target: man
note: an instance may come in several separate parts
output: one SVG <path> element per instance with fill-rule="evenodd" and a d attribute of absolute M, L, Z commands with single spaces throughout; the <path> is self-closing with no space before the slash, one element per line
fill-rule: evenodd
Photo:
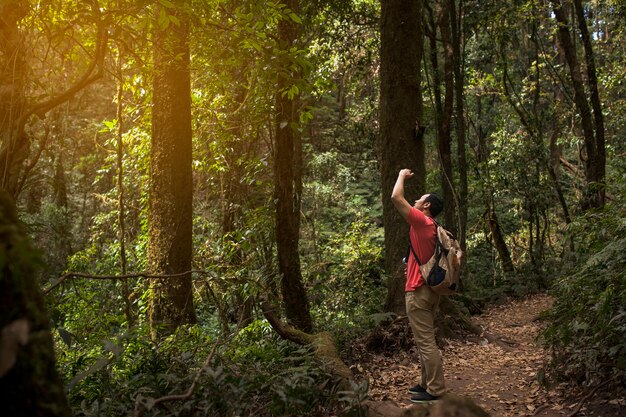
<path fill-rule="evenodd" d="M 433 291 L 426 283 L 421 274 L 417 257 L 420 263 L 426 263 L 432 256 L 435 250 L 436 234 L 436 226 L 433 219 L 443 210 L 443 203 L 440 198 L 433 194 L 425 194 L 411 206 L 404 196 L 404 181 L 414 176 L 410 169 L 402 169 L 399 174 L 391 196 L 392 202 L 401 215 L 410 225 L 410 242 L 413 250 L 409 254 L 405 290 L 405 300 L 408 319 L 418 348 L 421 365 L 421 383 L 409 389 L 409 393 L 413 394 L 411 401 L 415 403 L 419 403 L 435 401 L 446 392 L 441 356 L 435 340 L 434 323 L 434 316 L 439 304 L 440 296 Z"/>

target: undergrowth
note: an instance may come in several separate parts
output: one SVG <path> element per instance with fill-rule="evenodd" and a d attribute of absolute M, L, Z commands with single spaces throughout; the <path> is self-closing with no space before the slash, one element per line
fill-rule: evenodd
<path fill-rule="evenodd" d="M 622 381 L 626 378 L 626 284 L 626 208 L 617 200 L 599 212 L 592 212 L 580 217 L 569 226 L 568 238 L 572 239 L 577 249 L 569 258 L 569 265 L 563 271 L 553 288 L 556 303 L 547 315 L 550 324 L 543 334 L 543 341 L 552 353 L 552 362 L 549 368 L 551 379 L 573 381 L 581 384 L 592 385 L 611 380 Z"/>
<path fill-rule="evenodd" d="M 226 341 L 214 339 L 205 335 L 199 326 L 182 327 L 174 334 L 157 342 L 150 341 L 147 329 L 139 326 L 115 340 L 106 341 L 96 348 L 89 344 L 73 346 L 74 355 L 59 354 L 60 369 L 65 373 L 69 400 L 75 416 L 105 416 L 136 415 L 136 408 L 144 416 L 174 415 L 179 416 L 247 416 L 320 415 L 331 398 L 337 399 L 332 378 L 321 370 L 309 349 L 299 347 L 278 338 L 265 321 L 256 321 Z M 188 398 L 174 401 L 155 401 L 162 396 L 187 394 L 197 376 L 197 384 Z M 75 359 L 78 352 L 82 359 Z"/>

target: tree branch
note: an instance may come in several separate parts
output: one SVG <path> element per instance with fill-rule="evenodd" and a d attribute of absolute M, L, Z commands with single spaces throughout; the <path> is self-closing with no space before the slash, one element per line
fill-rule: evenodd
<path fill-rule="evenodd" d="M 593 389 L 582 399 L 581 400 L 578 405 L 573 412 L 568 415 L 568 417 L 573 417 L 577 415 L 585 401 L 587 401 L 590 397 L 594 395 L 596 391 L 609 383 L 611 381 L 606 381 L 598 385 Z"/>
<path fill-rule="evenodd" d="M 158 275 L 156 274 L 151 274 L 144 272 L 127 274 L 125 275 L 94 275 L 77 272 L 70 272 L 61 276 L 60 278 L 49 287 L 42 292 L 46 295 L 58 286 L 68 279 L 75 278 L 83 278 L 101 280 L 122 280 L 134 278 L 165 279 L 181 277 L 192 273 L 196 273 L 204 275 L 212 275 L 212 271 L 200 270 L 190 270 L 182 273 Z"/>
<path fill-rule="evenodd" d="M 28 119 L 34 114 L 43 119 L 48 111 L 57 106 L 71 99 L 76 93 L 103 76 L 103 64 L 108 42 L 108 34 L 106 22 L 98 21 L 98 31 L 94 56 L 83 76 L 72 86 L 63 92 L 53 96 L 47 100 L 32 105 L 20 118 L 20 125 L 25 125 Z M 98 8 L 97 3 L 94 7 Z"/>
<path fill-rule="evenodd" d="M 23 189 L 31 171 L 36 165 L 40 159 L 42 154 L 46 147 L 49 137 L 50 131 L 50 127 L 46 125 L 45 128 L 45 136 L 41 139 L 39 148 L 37 153 L 34 158 L 30 161 L 29 165 L 24 168 L 24 172 L 18 184 L 16 194 L 20 194 Z"/>
<path fill-rule="evenodd" d="M 320 361 L 323 369 L 336 377 L 340 380 L 340 386 L 345 389 L 349 389 L 350 383 L 354 378 L 351 370 L 340 358 L 335 346 L 335 342 L 332 336 L 329 332 L 323 332 L 315 334 L 310 334 L 302 331 L 282 322 L 278 316 L 275 307 L 266 300 L 261 303 L 263 314 L 275 331 L 283 338 L 301 345 L 311 345 L 314 349 L 314 354 Z"/>

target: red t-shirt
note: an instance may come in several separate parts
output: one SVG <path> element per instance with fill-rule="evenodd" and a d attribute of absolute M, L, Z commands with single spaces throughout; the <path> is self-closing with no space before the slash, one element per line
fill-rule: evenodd
<path fill-rule="evenodd" d="M 426 263 L 434 253 L 436 228 L 434 220 L 424 214 L 416 208 L 412 207 L 409 213 L 407 220 L 410 225 L 410 239 L 413 249 L 422 263 Z M 419 266 L 413 253 L 409 252 L 409 258 L 407 268 L 407 274 L 405 288 L 405 292 L 413 291 L 425 283 L 422 277 Z"/>

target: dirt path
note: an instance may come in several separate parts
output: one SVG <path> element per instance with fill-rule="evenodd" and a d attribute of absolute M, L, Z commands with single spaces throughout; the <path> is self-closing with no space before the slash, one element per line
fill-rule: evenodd
<path fill-rule="evenodd" d="M 483 329 L 515 344 L 508 349 L 483 340 L 472 342 L 451 341 L 442 351 L 447 384 L 451 392 L 471 398 L 494 417 L 531 416 L 549 417 L 568 416 L 576 409 L 578 401 L 573 401 L 566 387 L 562 386 L 547 390 L 538 384 L 538 375 L 547 359 L 547 353 L 534 341 L 544 324 L 537 320 L 538 314 L 551 306 L 552 299 L 545 295 L 536 295 L 528 299 L 515 301 L 492 308 L 484 314 L 473 318 Z M 407 389 L 419 381 L 420 370 L 415 353 L 404 352 L 391 357 L 375 356 L 370 363 L 362 365 L 370 382 L 370 398 L 374 400 L 392 400 L 402 407 L 409 407 L 411 403 Z M 603 400 L 595 400 L 595 407 L 582 407 L 577 416 L 620 416 L 626 405 L 625 399 L 608 398 Z"/>

